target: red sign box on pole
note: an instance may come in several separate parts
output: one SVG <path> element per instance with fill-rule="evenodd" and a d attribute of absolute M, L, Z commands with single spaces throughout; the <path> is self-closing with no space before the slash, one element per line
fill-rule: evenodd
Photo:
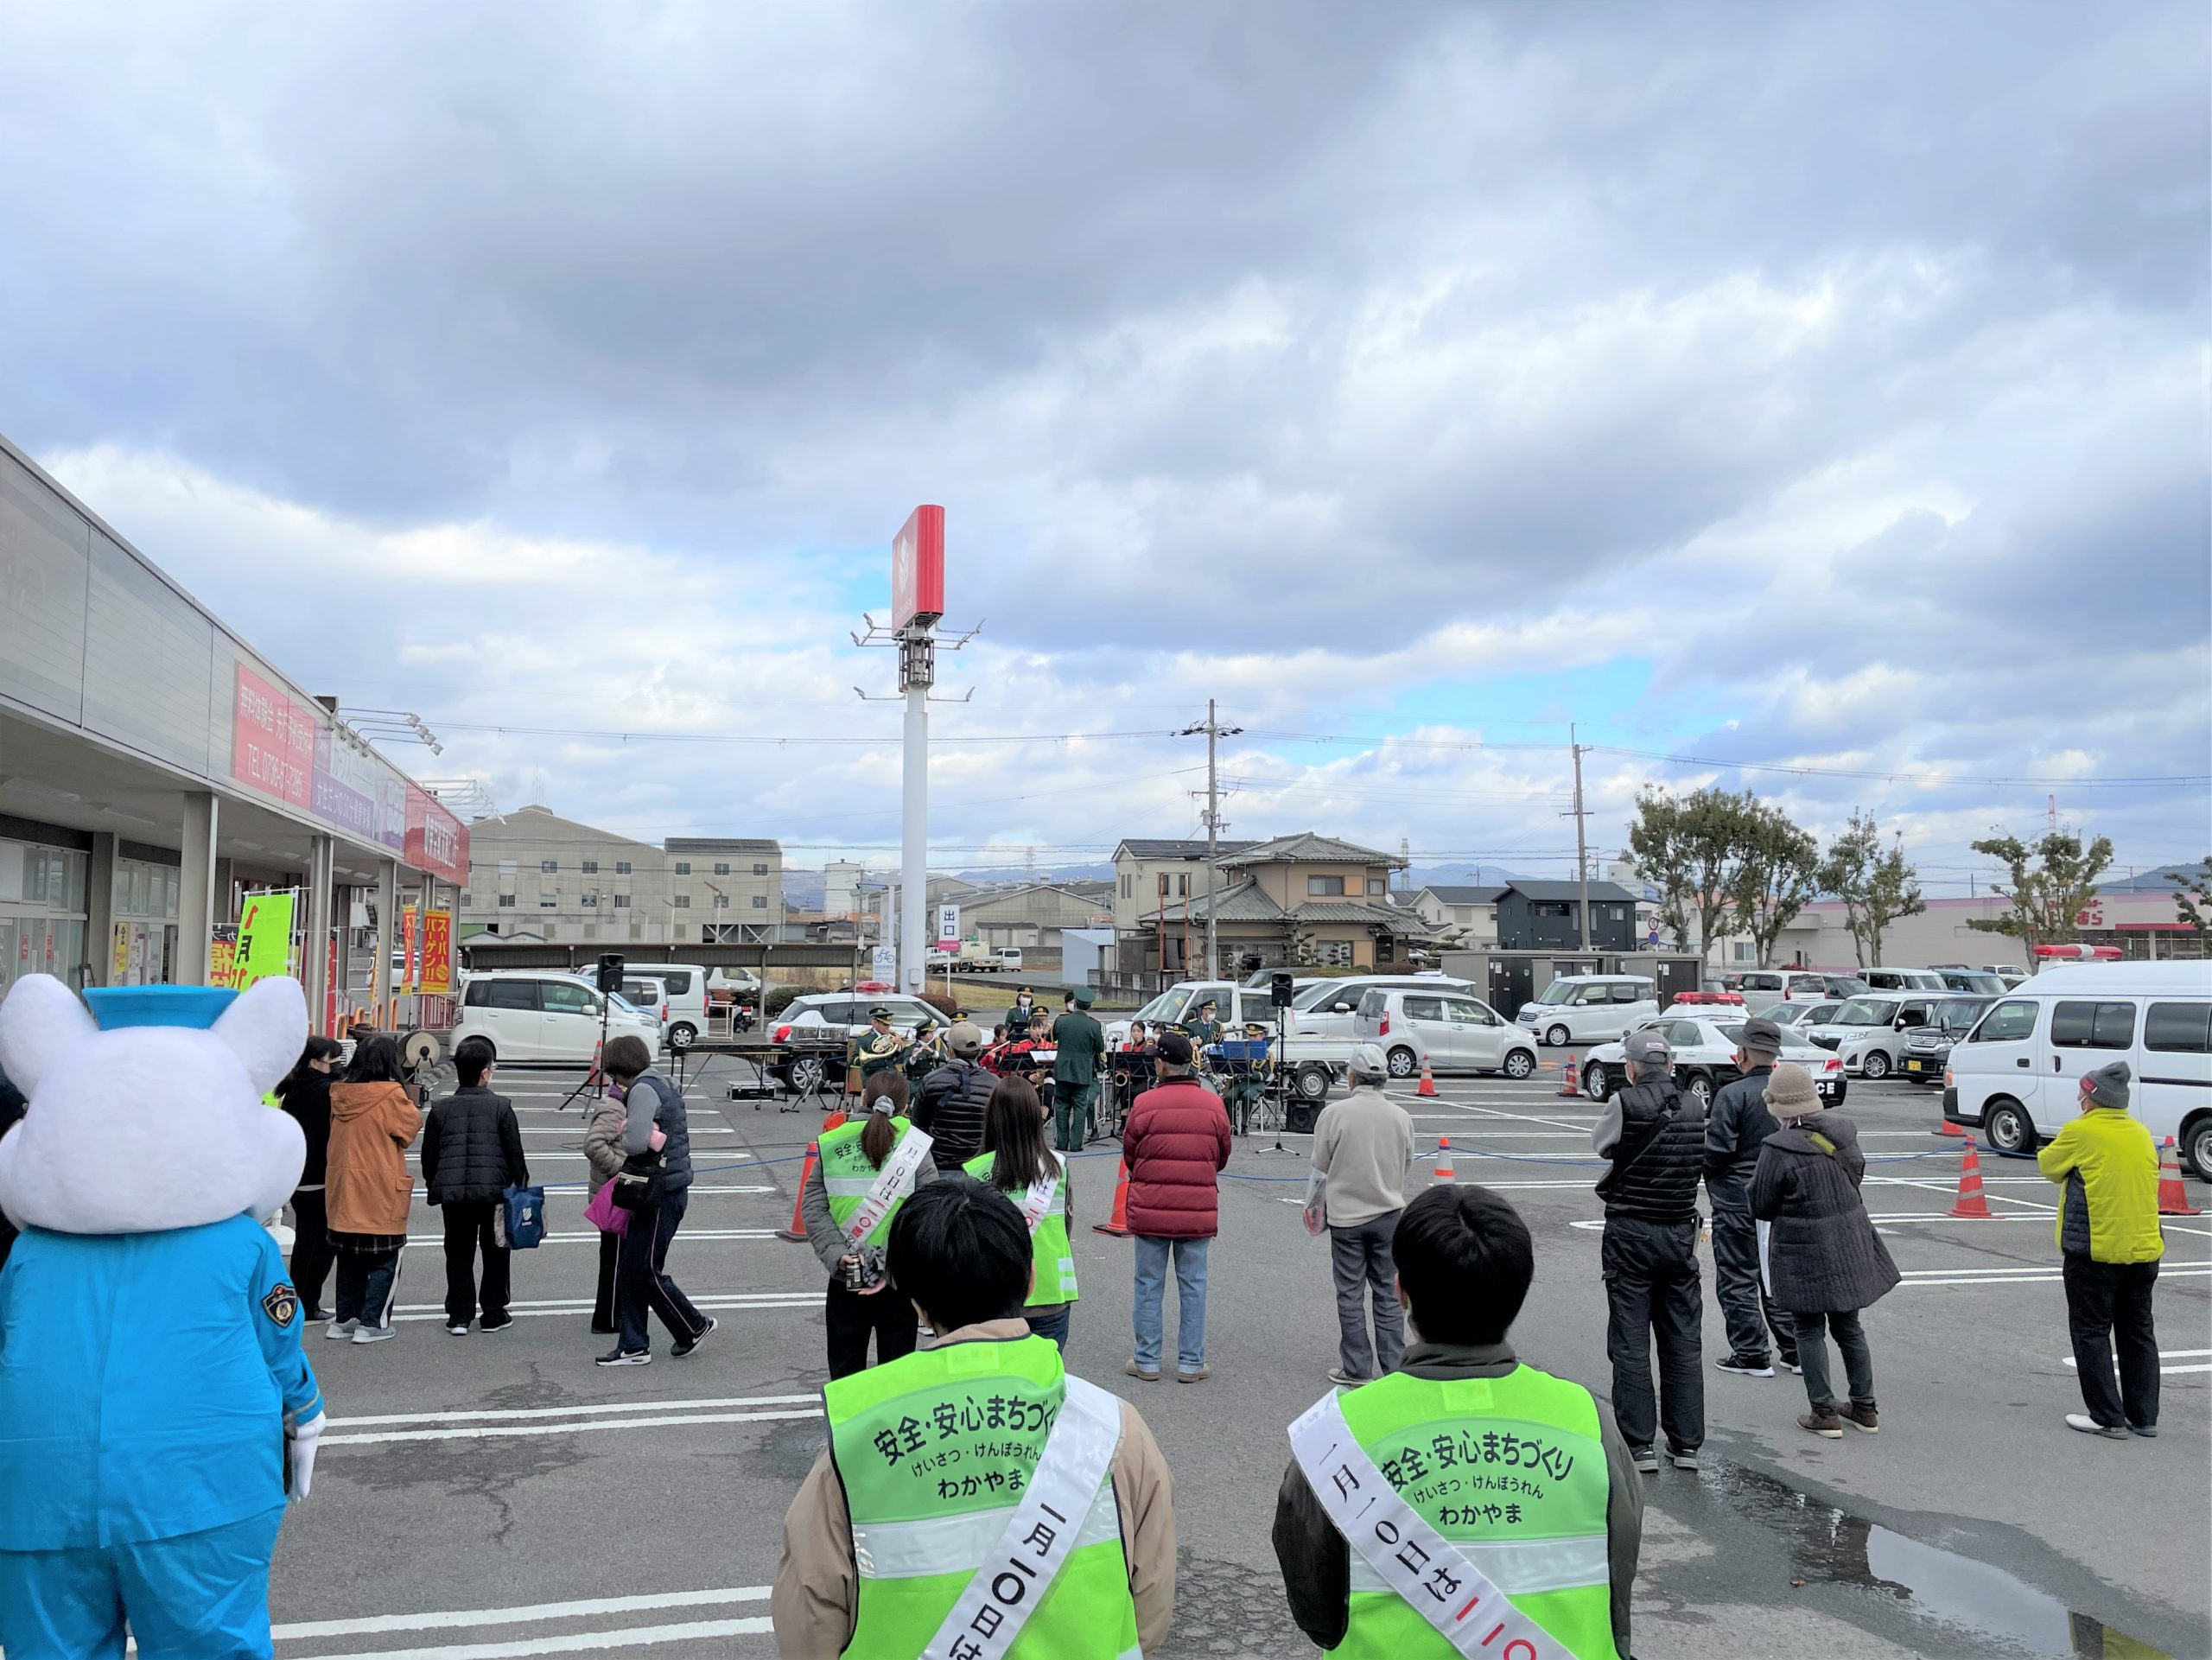
<path fill-rule="evenodd" d="M 941 506 L 925 505 L 915 508 L 893 543 L 893 629 L 901 631 L 912 624 L 931 625 L 943 615 L 944 607 L 944 510 Z"/>

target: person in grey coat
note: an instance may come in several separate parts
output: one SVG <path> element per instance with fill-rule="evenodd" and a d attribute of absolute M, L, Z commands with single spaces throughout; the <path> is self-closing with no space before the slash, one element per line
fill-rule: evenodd
<path fill-rule="evenodd" d="M 1750 1212 L 1759 1223 L 1766 1282 L 1777 1304 L 1792 1317 L 1810 1409 L 1796 1421 L 1810 1434 L 1839 1440 L 1846 1421 L 1868 1434 L 1878 1431 L 1871 1352 L 1860 1313 L 1899 1282 L 1900 1275 L 1867 1215 L 1859 1187 L 1866 1167 L 1854 1123 L 1836 1112 L 1822 1110 L 1812 1078 L 1802 1066 L 1777 1065 L 1768 1081 L 1764 1103 L 1780 1128 L 1763 1143 L 1750 1187 Z M 1831 1386 L 1826 1343 L 1831 1331 L 1845 1362 L 1849 1402 L 1840 1406 Z"/>

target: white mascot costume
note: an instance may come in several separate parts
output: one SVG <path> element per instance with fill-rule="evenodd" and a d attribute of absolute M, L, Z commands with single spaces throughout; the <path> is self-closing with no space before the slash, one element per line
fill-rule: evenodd
<path fill-rule="evenodd" d="M 258 1221 L 282 1205 L 301 1175 L 305 1146 L 298 1125 L 261 1099 L 300 1055 L 307 1033 L 306 1005 L 296 981 L 268 979 L 245 993 L 169 986 L 88 990 L 84 1002 L 54 977 L 30 976 L 0 1001 L 0 1065 L 29 1100 L 26 1116 L 0 1140 L 0 1209 L 23 1231 L 0 1275 L 0 1645 L 9 1660 L 123 1660 L 128 1634 L 143 1657 L 270 1655 L 267 1579 L 286 1498 L 307 1497 L 324 1409 L 301 1345 L 302 1315 L 277 1246 Z"/>

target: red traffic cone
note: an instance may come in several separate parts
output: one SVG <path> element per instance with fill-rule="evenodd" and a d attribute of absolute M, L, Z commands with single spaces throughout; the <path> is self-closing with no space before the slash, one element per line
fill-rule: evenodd
<path fill-rule="evenodd" d="M 1579 1072 L 1572 1049 L 1567 1052 L 1562 1065 L 1563 1075 L 1561 1085 L 1556 1092 L 1557 1097 L 1567 1098 L 1579 1098 L 1581 1094 L 1579 1085 Z"/>
<path fill-rule="evenodd" d="M 1425 1053 L 1422 1059 L 1420 1080 L 1415 1093 L 1417 1097 L 1427 1098 L 1437 1097 L 1438 1092 L 1434 1083 L 1430 1059 Z"/>
<path fill-rule="evenodd" d="M 1946 1118 L 1942 1122 L 1937 1129 L 1931 1133 L 1940 1136 L 1951 1137 L 1964 1137 L 1967 1134 L 1965 1128 L 1955 1121 Z"/>
<path fill-rule="evenodd" d="M 2174 1137 L 2168 1136 L 2160 1148 L 2158 1196 L 2158 1213 L 2162 1215 L 2192 1216 L 2202 1213 L 2190 1204 L 2177 1163 Z"/>
<path fill-rule="evenodd" d="M 1448 1135 L 1440 1135 L 1433 1176 L 1435 1180 L 1449 1183 L 1456 1181 L 1455 1160 L 1451 1149 Z"/>
<path fill-rule="evenodd" d="M 803 1197 L 807 1181 L 813 1173 L 817 1161 L 818 1149 L 817 1143 L 811 1141 L 807 1144 L 801 1176 L 795 1195 L 791 1223 L 788 1228 L 778 1231 L 778 1237 L 791 1242 L 804 1242 L 807 1237 L 803 1212 Z"/>
<path fill-rule="evenodd" d="M 1993 1219 L 1984 1191 L 1975 1142 L 1970 1135 L 1966 1141 L 1956 1199 L 1948 1215 L 1955 1218 Z"/>
<path fill-rule="evenodd" d="M 1128 1178 L 1125 1160 L 1117 1161 L 1117 1181 L 1110 1215 L 1108 1223 L 1092 1225 L 1094 1231 L 1121 1237 L 1129 1237 L 1131 1231 L 1128 1218 Z"/>

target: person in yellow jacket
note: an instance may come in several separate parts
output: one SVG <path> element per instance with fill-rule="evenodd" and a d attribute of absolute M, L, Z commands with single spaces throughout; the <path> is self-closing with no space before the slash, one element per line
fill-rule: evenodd
<path fill-rule="evenodd" d="M 1020 1313 L 1032 1282 L 1032 1240 L 1019 1208 L 1001 1193 L 960 1173 L 914 1192 L 891 1225 L 887 1261 L 893 1281 L 937 1337 L 932 1347 L 828 1384 L 823 1397 L 830 1436 L 788 1510 L 770 1608 L 779 1654 L 790 1660 L 827 1660 L 842 1654 L 899 1660 L 930 1654 L 1013 1660 L 1137 1660 L 1166 1641 L 1174 1610 L 1176 1535 L 1172 1478 L 1153 1435 L 1134 1408 L 1064 1371 L 1055 1345 L 1031 1333 Z"/>
<path fill-rule="evenodd" d="M 1506 1340 L 1534 1276 L 1534 1245 L 1525 1223 L 1505 1199 L 1478 1186 L 1433 1186 L 1406 1205 L 1392 1237 L 1395 1290 L 1415 1337 L 1395 1372 L 1344 1393 L 1326 1395 L 1291 1427 L 1293 1456 L 1281 1484 L 1273 1537 L 1292 1614 L 1305 1634 L 1330 1654 L 1368 1660 L 1446 1660 L 1463 1651 L 1546 1660 L 1629 1660 L 1630 1596 L 1639 1551 L 1643 1497 L 1629 1447 L 1607 1411 L 1582 1386 L 1521 1363 Z M 1475 1650 L 1458 1645 L 1471 1631 Z"/>
<path fill-rule="evenodd" d="M 1028 1079 L 1016 1075 L 999 1079 L 985 1109 L 982 1153 L 963 1164 L 963 1172 L 1007 1195 L 1021 1212 L 1033 1241 L 1033 1282 L 1022 1312 L 1033 1334 L 1051 1339 L 1065 1356 L 1070 1332 L 1071 1311 L 1079 1294 L 1071 1243 L 1072 1187 L 1067 1161 L 1051 1148 L 1046 1138 L 1046 1111 Z"/>
<path fill-rule="evenodd" d="M 2065 1415 L 2069 1428 L 2113 1440 L 2156 1436 L 2158 1411 L 2159 1353 L 2152 1317 L 2152 1297 L 2164 1243 L 2158 1218 L 2158 1154 L 2148 1129 L 2129 1114 L 2132 1072 L 2126 1062 L 2113 1062 L 2082 1078 L 2080 1113 L 2037 1153 L 2043 1174 L 2062 1186 L 2057 1231 L 2073 1352 L 2087 1413 Z M 2118 1383 L 2114 1383 L 2114 1344 L 2118 1349 Z"/>

